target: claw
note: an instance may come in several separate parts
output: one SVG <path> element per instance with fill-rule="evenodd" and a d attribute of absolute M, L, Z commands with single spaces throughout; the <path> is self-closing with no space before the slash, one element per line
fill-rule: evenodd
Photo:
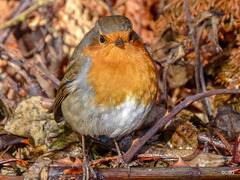
<path fill-rule="evenodd" d="M 96 178 L 97 180 L 97 176 L 93 169 L 88 163 L 88 162 L 84 157 L 83 162 L 82 168 L 83 172 L 83 180 L 89 180 L 90 178 L 90 177 L 89 174 L 90 176 L 89 170 L 93 175 L 95 180 Z"/>
<path fill-rule="evenodd" d="M 124 160 L 121 152 L 118 144 L 116 138 L 114 138 L 114 142 L 118 153 L 118 155 L 115 166 L 113 164 L 113 167 L 121 167 L 119 166 L 123 167 L 127 167 L 127 162 L 126 164 Z M 115 163 L 114 161 L 113 163 Z"/>

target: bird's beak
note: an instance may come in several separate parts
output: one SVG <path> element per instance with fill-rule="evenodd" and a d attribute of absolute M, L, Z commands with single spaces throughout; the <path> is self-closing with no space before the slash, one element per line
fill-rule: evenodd
<path fill-rule="evenodd" d="M 120 38 L 119 38 L 115 41 L 114 45 L 115 43 L 115 46 L 122 48 L 124 45 L 124 41 Z"/>

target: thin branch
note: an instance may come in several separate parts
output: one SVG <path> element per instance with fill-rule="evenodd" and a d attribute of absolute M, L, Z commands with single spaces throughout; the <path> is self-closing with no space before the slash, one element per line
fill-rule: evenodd
<path fill-rule="evenodd" d="M 28 15 L 34 11 L 41 7 L 46 6 L 53 2 L 55 0 L 47 0 L 49 1 L 38 2 L 32 6 L 27 9 L 23 12 L 18 15 L 12 19 L 3 23 L 4 24 L 0 24 L 0 31 L 6 28 L 10 27 L 14 25 L 16 25 L 21 22 L 25 20 L 27 16 Z"/>
<path fill-rule="evenodd" d="M 188 0 L 184 0 L 184 3 L 186 14 L 188 25 L 191 33 L 191 37 L 193 45 L 195 52 L 195 77 L 197 92 L 200 93 L 202 87 L 203 92 L 206 92 L 206 87 L 204 78 L 202 65 L 201 62 L 201 55 L 199 50 L 200 48 L 200 40 L 203 30 L 203 28 L 207 25 L 204 23 L 198 35 L 198 39 L 197 43 L 194 37 L 195 31 L 191 22 L 192 21 L 191 18 L 189 7 Z M 212 111 L 210 105 L 209 99 L 205 97 L 206 109 L 204 103 L 202 103 L 206 113 L 208 116 L 209 120 L 212 120 L 213 118 Z"/>
<path fill-rule="evenodd" d="M 50 23 L 47 23 L 47 24 L 44 31 L 43 36 L 40 40 L 39 42 L 33 49 L 26 53 L 23 53 L 23 57 L 26 58 L 27 58 L 33 55 L 37 52 L 41 52 L 44 48 L 45 44 L 45 39 L 48 34 L 49 29 L 50 25 Z"/>
<path fill-rule="evenodd" d="M 111 10 L 108 5 L 109 4 L 107 4 L 102 0 L 95 0 L 95 2 L 101 6 L 107 11 L 114 15 L 118 15 L 119 13 L 114 9 L 113 8 L 111 13 Z"/>
<path fill-rule="evenodd" d="M 51 83 L 52 83 L 53 87 L 56 89 L 57 89 L 60 82 L 58 79 L 57 79 L 45 69 L 43 74 L 42 70 L 28 62 L 25 58 L 19 55 L 14 51 L 6 47 L 5 45 L 1 44 L 0 43 L 0 48 L 4 49 L 5 51 L 10 53 L 14 55 L 18 58 L 18 60 L 24 64 L 25 64 L 31 69 L 36 72 L 45 80 Z"/>
<path fill-rule="evenodd" d="M 26 1 L 21 1 L 21 2 L 17 10 L 13 16 L 13 18 L 20 14 L 22 12 L 30 6 L 30 4 L 31 0 L 24 0 Z M 7 27 L 9 28 L 4 29 L 0 36 L 0 43 L 3 43 L 7 38 L 12 30 L 12 27 Z"/>
<path fill-rule="evenodd" d="M 138 33 L 141 38 L 142 30 L 142 20 L 143 8 L 144 4 L 143 6 L 143 0 L 139 0 L 140 2 L 139 1 L 140 9 L 139 19 L 138 26 Z"/>
<path fill-rule="evenodd" d="M 125 0 L 121 2 L 120 3 L 119 5 L 114 8 L 117 9 L 126 4 L 128 0 Z"/>
<path fill-rule="evenodd" d="M 110 13 L 113 17 L 114 13 L 113 12 L 113 6 L 112 8 L 111 1 L 110 0 L 106 0 Z"/>
<path fill-rule="evenodd" d="M 145 159 L 152 160 L 167 160 L 170 159 L 168 160 L 172 159 L 171 160 L 175 159 L 175 160 L 179 159 L 179 155 L 178 157 L 179 154 L 174 154 L 174 153 L 170 156 L 168 156 L 160 154 L 141 154 L 137 155 L 137 158 L 140 158 L 140 162 L 141 161 Z M 201 150 L 197 149 L 191 154 L 186 156 L 181 157 L 182 159 L 186 161 L 186 160 L 190 160 L 195 159 L 193 158 L 197 156 L 195 155 L 198 155 L 200 151 Z"/>
<path fill-rule="evenodd" d="M 194 37 L 194 32 L 192 23 L 190 22 L 192 21 L 189 8 L 188 1 L 189 0 L 184 0 L 184 4 L 186 13 L 187 21 L 189 26 L 190 32 L 192 31 L 193 33 L 191 33 L 191 39 L 192 37 L 193 46 L 196 47 L 196 41 Z"/>
<path fill-rule="evenodd" d="M 217 129 L 213 128 L 212 128 L 219 137 L 223 143 L 226 147 L 226 148 L 232 157 L 233 154 L 232 152 L 233 150 L 233 149 L 226 139 L 225 139 Z"/>
<path fill-rule="evenodd" d="M 164 127 L 164 125 L 168 122 L 176 115 L 181 111 L 196 101 L 200 99 L 214 95 L 227 94 L 240 94 L 240 89 L 219 89 L 217 90 L 209 91 L 197 94 L 196 95 L 187 97 L 187 98 L 175 107 L 172 109 L 171 113 L 158 120 L 156 124 L 147 131 L 134 145 L 130 147 L 128 151 L 123 155 L 123 159 L 124 159 L 126 163 L 129 163 L 133 157 L 136 152 L 154 135 L 157 131 Z"/>
<path fill-rule="evenodd" d="M 203 73 L 203 68 L 201 62 L 200 44 L 200 41 L 204 30 L 207 25 L 207 21 L 205 21 L 201 27 L 198 32 L 197 39 L 197 43 L 195 48 L 196 58 L 196 62 L 198 62 L 198 67 L 200 79 L 201 87 L 202 87 L 202 91 L 204 92 L 208 91 L 206 89 L 205 79 Z M 207 115 L 208 115 L 209 120 L 213 120 L 213 115 L 209 100 L 207 97 L 205 98 L 204 99 L 206 104 L 205 105 L 203 101 L 202 103 L 203 105 Z"/>
<path fill-rule="evenodd" d="M 164 95 L 166 108 L 168 108 L 168 100 L 169 102 L 168 98 L 167 83 L 167 74 L 169 67 L 173 62 L 170 61 L 173 59 L 174 54 L 174 50 L 171 50 L 167 58 L 167 60 L 164 64 L 163 62 L 163 93 Z M 175 105 L 171 106 L 174 107 L 174 106 Z"/>
<path fill-rule="evenodd" d="M 48 97 L 47 96 L 44 91 L 42 87 L 40 86 L 38 82 L 35 82 L 27 72 L 26 68 L 21 64 L 20 63 L 17 59 L 11 56 L 5 52 L 1 51 L 0 54 L 1 59 L 6 61 L 7 62 L 9 66 L 13 67 L 16 73 L 17 72 L 19 74 L 24 78 L 28 85 L 28 89 L 29 95 L 36 96 L 36 95 L 40 95 L 46 97 Z M 9 77 L 6 77 L 6 79 L 11 88 L 15 91 L 20 95 L 19 91 L 21 90 L 21 89 L 16 82 Z"/>
<path fill-rule="evenodd" d="M 196 50 L 197 52 L 196 48 L 197 46 L 196 41 L 194 36 L 195 32 L 195 31 L 191 22 L 192 21 L 189 8 L 188 0 L 184 0 L 184 4 L 187 18 L 187 20 L 190 32 L 192 32 L 191 35 L 191 37 L 192 41 L 196 56 L 197 58 Z M 200 76 L 199 66 L 201 62 L 199 62 L 199 59 L 195 58 L 195 77 L 197 92 L 200 93 L 201 86 L 200 85 L 200 79 L 199 74 Z"/>
<path fill-rule="evenodd" d="M 205 135 L 207 134 L 202 133 L 198 133 L 198 141 L 202 143 L 206 143 L 205 142 L 209 143 L 209 144 L 214 146 L 218 148 L 220 148 L 226 150 L 227 150 L 225 144 L 224 146 L 223 142 L 217 139 L 211 138 L 212 137 Z M 240 146 L 238 147 L 239 149 L 240 152 Z"/>

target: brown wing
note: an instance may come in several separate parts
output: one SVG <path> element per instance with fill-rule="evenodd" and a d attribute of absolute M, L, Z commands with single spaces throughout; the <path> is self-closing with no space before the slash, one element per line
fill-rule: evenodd
<path fill-rule="evenodd" d="M 48 112 L 51 113 L 53 112 L 54 113 L 54 117 L 56 121 L 56 122 L 60 122 L 63 120 L 63 116 L 61 108 L 61 105 L 64 100 L 69 94 L 74 92 L 77 89 L 71 90 L 69 90 L 68 87 L 69 83 L 70 83 L 74 80 L 76 76 L 81 70 L 83 66 L 86 61 L 87 57 L 86 55 L 79 55 L 78 57 L 80 58 L 72 60 L 68 64 L 66 72 L 64 76 L 64 77 L 60 83 L 59 87 L 57 91 L 56 97 L 54 103 L 51 107 Z"/>
<path fill-rule="evenodd" d="M 61 109 L 61 105 L 64 99 L 68 96 L 69 92 L 67 88 L 69 83 L 74 79 L 75 75 L 73 74 L 72 74 L 68 77 L 67 78 L 66 74 L 60 83 L 56 96 L 54 103 L 51 107 L 48 112 L 50 113 L 52 112 L 54 113 L 54 117 L 56 121 L 56 122 L 60 122 L 63 118 L 62 112 Z"/>

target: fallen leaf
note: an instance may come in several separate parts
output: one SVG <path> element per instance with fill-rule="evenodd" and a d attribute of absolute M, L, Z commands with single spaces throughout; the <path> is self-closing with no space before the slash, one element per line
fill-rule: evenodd
<path fill-rule="evenodd" d="M 179 158 L 177 163 L 173 164 L 172 167 L 192 167 L 187 163 L 185 162 L 179 154 L 178 156 Z"/>

